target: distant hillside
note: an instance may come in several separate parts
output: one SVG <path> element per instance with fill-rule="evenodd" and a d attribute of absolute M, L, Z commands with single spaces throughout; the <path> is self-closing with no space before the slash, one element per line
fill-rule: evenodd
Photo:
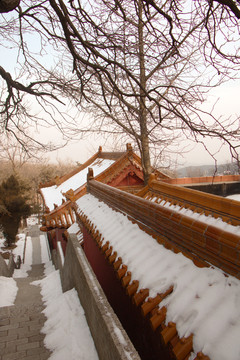
<path fill-rule="evenodd" d="M 225 163 L 227 164 L 222 164 L 217 166 L 217 168 L 213 165 L 212 165 L 190 166 L 181 168 L 177 170 L 177 177 L 196 177 L 205 176 L 222 175 L 239 174 L 239 169 L 236 163 Z"/>

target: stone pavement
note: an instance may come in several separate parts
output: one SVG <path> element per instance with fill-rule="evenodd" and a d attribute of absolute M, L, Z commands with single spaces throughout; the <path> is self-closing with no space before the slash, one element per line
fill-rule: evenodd
<path fill-rule="evenodd" d="M 40 233 L 38 225 L 30 226 L 28 235 L 31 236 L 33 247 L 32 269 L 28 273 L 28 277 L 24 278 L 15 278 L 18 288 L 18 292 L 16 297 L 14 306 L 0 307 L 0 360 L 16 360 L 20 359 L 33 360 L 48 359 L 50 355 L 50 351 L 45 348 L 43 342 L 44 338 L 44 334 L 40 333 L 46 318 L 41 312 L 44 308 L 39 286 L 31 285 L 31 282 L 41 279 L 43 275 L 44 266 L 41 262 L 41 250 L 39 236 Z"/>

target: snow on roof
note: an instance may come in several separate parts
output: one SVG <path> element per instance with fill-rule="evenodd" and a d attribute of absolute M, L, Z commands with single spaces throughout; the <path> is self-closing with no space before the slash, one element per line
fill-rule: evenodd
<path fill-rule="evenodd" d="M 65 201 L 64 193 L 71 189 L 75 191 L 77 189 L 86 183 L 88 171 L 88 166 L 82 170 L 58 186 L 56 185 L 50 187 L 42 188 L 41 191 L 45 201 L 46 206 L 48 207 L 50 211 L 54 209 L 54 204 L 61 205 L 63 198 Z M 101 159 L 97 158 L 89 167 L 93 168 L 94 176 L 96 176 L 103 172 L 115 162 L 114 160 L 105 159 Z"/>
<path fill-rule="evenodd" d="M 236 201 L 240 201 L 240 194 L 233 194 L 235 195 L 231 195 L 227 196 L 228 199 L 232 199 Z"/>
<path fill-rule="evenodd" d="M 187 208 L 183 207 L 179 205 L 173 204 L 170 202 L 160 199 L 157 203 L 162 206 L 166 208 L 168 208 L 186 216 L 191 217 L 197 220 L 207 224 L 212 225 L 218 228 L 221 228 L 222 230 L 230 232 L 240 236 L 240 225 L 236 226 L 223 221 L 221 217 L 216 218 L 210 215 L 207 215 L 199 213 Z M 155 202 L 156 199 L 154 198 L 149 201 Z"/>
<path fill-rule="evenodd" d="M 213 360 L 240 360 L 240 345 L 239 341 L 240 327 L 240 281 L 232 276 L 226 277 L 222 271 L 214 267 L 206 268 L 199 268 L 190 260 L 180 253 L 176 254 L 165 248 L 140 229 L 137 224 L 132 224 L 124 214 L 113 210 L 105 204 L 90 194 L 86 194 L 77 201 L 79 211 L 83 212 L 96 227 L 102 235 L 104 242 L 108 241 L 132 273 L 132 279 L 139 280 L 139 288 L 149 288 L 149 296 L 154 297 L 159 293 L 163 293 L 173 285 L 173 292 L 161 302 L 161 306 L 167 306 L 167 313 L 166 324 L 170 321 L 175 322 L 179 336 L 186 337 L 193 333 L 193 345 L 194 353 L 201 351 Z"/>

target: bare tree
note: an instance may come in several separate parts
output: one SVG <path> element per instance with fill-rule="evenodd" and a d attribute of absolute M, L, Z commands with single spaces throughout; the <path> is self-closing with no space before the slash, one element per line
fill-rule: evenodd
<path fill-rule="evenodd" d="M 180 135 L 193 136 L 197 142 L 204 136 L 218 137 L 229 144 L 233 156 L 238 157 L 236 146 L 230 141 L 238 138 L 238 123 L 220 120 L 209 114 L 200 111 L 199 107 L 212 87 L 218 85 L 232 74 L 226 64 L 221 64 L 222 54 L 209 45 L 209 35 L 205 28 L 209 17 L 201 12 L 194 3 L 190 9 L 183 1 L 157 2 L 158 6 L 145 6 L 143 0 L 137 0 L 131 3 L 127 1 L 89 1 L 86 7 L 77 2 L 71 2 L 69 7 L 62 1 L 51 0 L 50 3 L 61 24 L 63 35 L 60 40 L 67 45 L 73 61 L 73 69 L 80 83 L 81 104 L 85 109 L 95 110 L 94 127 L 97 119 L 99 130 L 125 132 L 136 140 L 142 156 L 143 167 L 146 182 L 151 171 L 150 161 L 149 144 L 165 144 Z M 235 62 L 231 61 L 231 71 L 238 69 L 238 62 L 233 70 Z"/>
<path fill-rule="evenodd" d="M 183 135 L 187 137 L 192 136 L 197 142 L 206 136 L 219 138 L 228 144 L 233 156 L 238 157 L 238 149 L 233 140 L 239 139 L 238 124 L 233 121 L 218 119 L 212 114 L 200 110 L 200 106 L 206 97 L 209 89 L 220 84 L 228 78 L 234 76 L 239 66 L 238 52 L 229 54 L 226 44 L 233 50 L 238 39 L 236 34 L 238 14 L 238 1 L 193 1 L 173 0 L 169 1 L 135 0 L 131 2 L 124 0 L 90 0 L 85 4 L 79 1 L 71 1 L 67 3 L 61 0 L 37 1 L 22 1 L 17 11 L 18 16 L 13 22 L 15 27 L 17 21 L 20 34 L 20 47 L 26 63 L 25 69 L 31 69 L 37 80 L 22 86 L 4 71 L 0 72 L 9 92 L 2 105 L 6 125 L 13 115 L 19 114 L 18 106 L 21 102 L 21 93 L 27 93 L 43 101 L 53 100 L 53 104 L 65 96 L 69 98 L 86 111 L 94 111 L 94 123 L 85 128 L 80 128 L 82 132 L 91 130 L 126 134 L 136 140 L 141 153 L 146 182 L 151 171 L 150 152 L 150 145 L 166 147 L 168 143 Z M 41 40 L 42 50 L 50 43 L 53 50 L 62 54 L 61 70 L 50 70 L 31 54 L 24 40 L 25 32 L 35 32 Z M 9 112 L 10 107 L 13 113 Z"/>
<path fill-rule="evenodd" d="M 19 143 L 13 140 L 12 142 L 9 138 L 7 139 L 1 140 L 0 147 L 0 160 L 5 161 L 9 161 L 11 165 L 12 172 L 16 175 L 16 174 L 21 167 L 29 160 L 29 153 L 25 151 L 21 147 Z"/>
<path fill-rule="evenodd" d="M 208 41 L 203 48 L 206 62 L 207 60 L 220 72 L 224 69 L 224 73 L 230 66 L 229 61 L 233 64 L 239 64 L 239 30 L 240 8 L 240 0 L 196 0 L 192 1 L 187 1 L 190 13 L 197 13 L 199 17 L 203 20 L 205 32 L 202 33 L 207 36 Z M 174 18 L 169 13 L 164 11 L 159 2 L 154 0 L 143 0 L 143 2 L 146 6 L 146 12 L 148 12 L 149 8 L 153 8 L 167 19 L 169 23 L 173 42 L 177 40 L 172 30 L 174 29 Z M 169 1 L 169 8 L 174 9 L 180 9 L 184 3 L 184 1 L 174 0 Z M 201 32 L 200 43 L 202 39 L 202 34 Z M 228 62 L 223 62 L 224 58 Z M 178 13 L 174 11 L 176 15 Z"/>
<path fill-rule="evenodd" d="M 44 36 L 44 32 L 36 31 L 34 24 L 29 23 L 27 14 L 23 21 L 22 9 L 19 5 L 16 10 L 0 16 L 0 45 L 2 49 L 17 49 L 15 56 L 15 67 L 11 73 L 0 65 L 0 83 L 1 87 L 0 96 L 0 131 L 1 137 L 10 135 L 16 139 L 24 150 L 31 152 L 31 156 L 36 149 L 48 151 L 55 150 L 67 144 L 72 135 L 71 129 L 76 126 L 76 121 L 75 117 L 76 111 L 72 111 L 71 100 L 71 96 L 68 92 L 68 88 L 69 76 L 64 77 L 62 69 L 61 56 L 56 56 L 56 62 L 54 55 L 54 49 L 48 46 L 48 38 Z M 60 132 L 65 142 L 48 143 L 43 140 L 39 140 L 36 135 L 41 127 L 48 128 L 54 127 Z M 6 61 L 3 56 L 8 56 L 8 52 L 4 50 L 1 54 L 1 59 Z M 48 56 L 49 49 L 52 49 L 52 54 Z M 6 3 L 9 1 L 1 2 L 2 7 Z M 30 6 L 29 11 L 35 9 Z M 13 59 L 9 59 L 10 64 Z"/>
<path fill-rule="evenodd" d="M 10 163 L 11 172 L 14 176 L 19 175 L 22 169 L 25 165 L 30 162 L 38 163 L 43 161 L 45 150 L 41 145 L 37 147 L 36 143 L 31 141 L 31 138 L 27 143 L 24 139 L 24 144 L 25 145 L 21 144 L 21 140 L 22 134 L 17 132 L 14 135 L 10 132 L 0 139 L 0 161 Z"/>
<path fill-rule="evenodd" d="M 9 12 L 15 9 L 16 9 L 20 2 L 20 0 L 1 0 L 0 5 L 0 13 L 4 13 Z"/>

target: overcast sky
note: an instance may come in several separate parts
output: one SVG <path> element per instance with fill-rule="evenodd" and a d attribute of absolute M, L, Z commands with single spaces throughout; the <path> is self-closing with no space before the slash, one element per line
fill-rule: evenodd
<path fill-rule="evenodd" d="M 83 162 L 85 161 L 97 151 L 99 146 L 102 145 L 104 150 L 114 150 L 114 146 L 109 140 L 108 144 L 104 145 L 104 141 L 99 134 L 99 136 L 89 136 L 89 140 L 80 140 L 61 149 L 53 152 L 49 154 L 49 159 L 52 161 L 63 160 L 69 160 Z M 209 104 L 213 104 L 219 98 L 218 102 L 215 108 L 215 115 L 223 115 L 226 117 L 231 116 L 235 119 L 240 113 L 240 81 L 232 81 L 230 83 L 223 85 L 219 88 L 212 91 L 212 95 L 209 95 Z M 196 145 L 192 142 L 183 141 L 187 145 L 190 151 L 181 155 L 173 154 L 172 159 L 173 163 L 177 162 L 180 166 L 214 164 L 214 160 L 212 158 L 201 145 Z M 231 161 L 229 150 L 226 146 L 219 151 L 220 144 L 216 140 L 208 139 L 206 143 L 211 152 L 216 154 L 215 156 L 219 164 Z M 51 132 L 47 131 L 49 137 L 54 137 L 54 131 Z M 123 149 L 125 151 L 125 145 Z"/>
<path fill-rule="evenodd" d="M 89 136 L 87 140 L 80 140 L 57 151 L 51 152 L 48 156 L 51 161 L 66 160 L 71 160 L 74 162 L 84 162 L 97 151 L 99 146 L 102 145 L 104 150 L 114 150 L 114 140 L 109 141 L 106 145 L 104 140 L 100 136 Z M 240 113 L 240 102 L 239 98 L 240 92 L 240 80 L 234 80 L 229 83 L 223 85 L 216 89 L 212 90 L 212 95 L 209 95 L 209 104 L 213 104 L 219 98 L 217 105 L 214 110 L 216 116 L 221 116 L 226 117 L 231 116 L 235 119 Z M 185 141 L 183 144 L 188 146 L 189 152 L 185 153 L 181 156 L 174 153 L 172 155 L 172 162 L 181 166 L 208 164 L 214 164 L 214 161 L 202 146 L 193 144 L 195 143 Z M 0 65 L 2 66 L 14 76 L 16 63 L 17 49 L 15 48 L 5 50 L 1 47 Z M 219 151 L 219 144 L 213 140 L 208 140 L 207 145 L 211 152 L 216 154 L 215 156 L 219 163 L 223 163 L 231 160 L 228 148 L 226 147 Z M 52 128 L 50 129 L 43 129 L 41 132 L 42 139 L 60 143 L 61 139 L 60 135 Z M 121 150 L 125 150 L 125 147 Z"/>

